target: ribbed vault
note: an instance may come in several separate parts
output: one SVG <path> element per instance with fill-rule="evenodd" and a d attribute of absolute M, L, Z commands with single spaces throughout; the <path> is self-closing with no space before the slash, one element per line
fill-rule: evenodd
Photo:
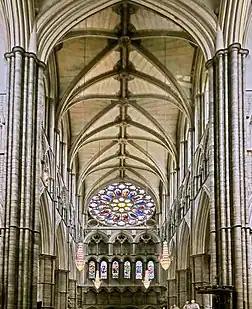
<path fill-rule="evenodd" d="M 187 31 L 172 20 L 161 16 L 157 12 L 132 2 L 124 1 L 104 9 L 81 21 L 63 35 L 53 51 L 53 56 L 56 62 L 58 86 L 58 104 L 56 114 L 56 122 L 59 129 L 61 123 L 68 123 L 68 165 L 71 170 L 73 164 L 78 167 L 78 190 L 84 193 L 86 205 L 93 192 L 112 181 L 121 181 L 127 179 L 148 189 L 156 199 L 157 210 L 159 208 L 160 194 L 167 194 L 169 189 L 169 178 L 173 168 L 178 166 L 181 131 L 186 131 L 180 126 L 181 118 L 187 127 L 193 126 L 193 109 L 191 99 L 194 77 L 195 59 L 199 52 L 198 45 Z"/>

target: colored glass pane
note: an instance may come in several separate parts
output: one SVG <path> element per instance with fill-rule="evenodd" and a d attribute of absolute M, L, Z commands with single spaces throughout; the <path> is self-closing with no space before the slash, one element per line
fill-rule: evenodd
<path fill-rule="evenodd" d="M 154 274 L 154 263 L 153 261 L 149 261 L 147 265 L 147 267 L 150 281 L 151 280 L 153 280 L 155 275 Z"/>
<path fill-rule="evenodd" d="M 89 278 L 91 279 L 95 279 L 95 262 L 94 261 L 90 261 L 89 264 Z"/>
<path fill-rule="evenodd" d="M 142 267 L 142 263 L 141 261 L 137 261 L 136 264 L 136 279 L 142 279 L 142 275 L 143 271 Z"/>
<path fill-rule="evenodd" d="M 118 261 L 114 261 L 112 264 L 112 278 L 116 279 L 119 278 L 119 265 Z"/>
<path fill-rule="evenodd" d="M 107 279 L 107 263 L 106 261 L 102 261 L 100 265 L 101 279 Z"/>
<path fill-rule="evenodd" d="M 126 279 L 130 279 L 131 273 L 131 265 L 129 261 L 125 261 L 124 264 L 124 278 Z"/>
<path fill-rule="evenodd" d="M 120 226 L 122 227 L 127 225 L 132 226 L 143 224 L 147 220 L 154 214 L 155 210 L 155 204 L 152 198 L 145 190 L 138 186 L 131 183 L 114 183 L 101 190 L 90 200 L 88 208 L 90 215 L 101 223 L 105 225 L 112 226 Z"/>

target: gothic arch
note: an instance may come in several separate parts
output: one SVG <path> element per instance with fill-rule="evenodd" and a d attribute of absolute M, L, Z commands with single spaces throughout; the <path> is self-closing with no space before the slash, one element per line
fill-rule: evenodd
<path fill-rule="evenodd" d="M 222 37 L 223 35 L 223 42 L 224 48 L 235 42 L 243 44 L 244 42 L 244 34 L 246 31 L 246 23 L 248 19 L 249 14 L 251 14 L 250 5 L 250 1 L 246 0 L 234 1 L 224 0 L 221 4 L 220 9 L 219 20 L 221 31 L 223 32 Z"/>
<path fill-rule="evenodd" d="M 144 231 L 140 233 L 136 236 L 135 241 L 135 243 L 138 243 L 140 241 L 140 237 L 147 234 L 148 235 L 150 236 L 152 240 L 156 243 L 160 243 L 161 241 L 159 237 L 155 232 L 151 231 Z"/>
<path fill-rule="evenodd" d="M 6 91 L 7 82 L 6 78 L 7 68 L 7 63 L 4 58 L 5 53 L 9 51 L 9 42 L 10 38 L 8 25 L 7 21 L 3 4 L 0 1 L 0 68 L 1 72 L 0 81 L 0 93 L 2 93 Z"/>
<path fill-rule="evenodd" d="M 199 144 L 199 146 L 196 153 L 195 162 L 195 174 L 196 176 L 200 174 L 203 166 L 204 158 L 205 160 L 205 155 L 203 145 Z"/>
<path fill-rule="evenodd" d="M 134 240 L 131 233 L 130 233 L 126 231 L 120 231 L 112 235 L 111 236 L 109 239 L 109 243 L 114 243 L 116 240 L 117 236 L 118 236 L 122 235 L 126 237 L 129 242 L 132 243 L 134 242 Z"/>
<path fill-rule="evenodd" d="M 41 253 L 44 254 L 52 254 L 52 234 L 53 236 L 52 229 L 52 225 L 50 212 L 49 205 L 48 197 L 46 192 L 45 192 L 41 195 L 40 200 L 40 221 L 41 249 Z"/>
<path fill-rule="evenodd" d="M 180 269 L 187 269 L 189 266 L 189 259 L 190 251 L 189 253 L 190 245 L 190 237 L 191 235 L 189 227 L 185 220 L 182 223 L 180 231 L 180 235 L 178 247 L 178 255 L 177 268 Z"/>
<path fill-rule="evenodd" d="M 176 257 L 176 247 L 177 247 L 175 242 L 173 238 L 168 245 L 168 247 L 169 253 L 172 259 L 171 264 L 167 272 L 167 278 L 168 280 L 175 279 L 176 277 L 176 266 L 177 262 Z"/>
<path fill-rule="evenodd" d="M 70 244 L 70 249 L 69 247 L 70 252 L 69 261 L 69 278 L 72 279 L 76 279 L 76 271 L 75 258 L 76 246 L 74 242 L 72 241 Z"/>
<path fill-rule="evenodd" d="M 65 227 L 62 221 L 61 221 L 57 229 L 56 234 L 56 248 L 55 248 L 57 259 L 56 265 L 58 269 L 67 270 L 68 270 L 68 252 L 66 239 L 64 227 Z"/>
<path fill-rule="evenodd" d="M 246 31 L 244 35 L 244 43 L 245 47 L 249 49 L 251 52 L 252 46 L 252 11 L 247 21 L 247 27 Z M 246 90 L 250 90 L 251 92 L 252 87 L 251 74 L 252 62 L 252 58 L 249 54 L 246 60 Z"/>
<path fill-rule="evenodd" d="M 80 0 L 71 3 L 62 7 L 62 2 L 53 6 L 47 10 L 46 14 L 42 14 L 37 21 L 37 43 L 39 58 L 46 63 L 51 50 L 64 34 L 81 21 L 91 15 L 101 10 L 119 2 L 119 0 L 113 0 L 107 1 L 101 0 L 84 2 Z M 193 36 L 201 48 L 206 59 L 210 59 L 214 55 L 215 49 L 216 25 L 216 17 L 197 2 L 193 1 L 182 1 L 185 3 L 176 3 L 176 6 L 169 1 L 164 1 L 161 3 L 157 0 L 153 0 L 152 2 L 144 0 L 134 0 L 136 4 L 144 5 L 148 8 L 153 10 L 164 16 L 168 17 L 178 23 L 188 32 Z M 50 20 L 48 16 L 54 16 Z"/>
<path fill-rule="evenodd" d="M 203 188 L 201 192 L 200 198 L 199 201 L 198 208 L 194 225 L 195 225 L 194 234 L 193 249 L 192 247 L 193 254 L 200 254 L 205 252 L 206 250 L 205 246 L 206 242 L 205 243 L 206 237 L 207 227 L 209 212 L 209 195 L 208 195 L 206 190 Z"/>
<path fill-rule="evenodd" d="M 126 177 L 125 176 L 124 181 L 129 182 L 131 182 L 143 188 L 147 187 L 155 202 L 156 206 L 156 211 L 159 212 L 160 210 L 160 205 L 158 197 L 154 190 L 152 189 L 150 184 L 147 182 L 146 178 L 141 179 L 142 181 L 137 180 L 130 177 L 127 177 L 127 174 Z M 105 187 L 110 184 L 116 182 L 120 182 L 121 180 L 120 176 L 115 178 L 109 179 L 104 182 L 102 182 L 102 179 L 98 179 L 97 184 L 93 185 L 93 189 L 87 193 L 86 197 L 85 198 L 85 203 L 86 207 L 85 211 L 86 211 L 88 203 L 92 196 L 96 194 L 96 192 L 98 192 L 100 188 Z M 80 189 L 81 188 L 78 188 L 78 193 Z"/>
<path fill-rule="evenodd" d="M 84 239 L 84 244 L 88 244 L 91 241 L 92 237 L 92 236 L 99 235 L 100 235 L 103 240 L 105 243 L 109 243 L 109 239 L 107 235 L 104 232 L 100 231 L 93 231 L 89 233 L 88 233 Z"/>

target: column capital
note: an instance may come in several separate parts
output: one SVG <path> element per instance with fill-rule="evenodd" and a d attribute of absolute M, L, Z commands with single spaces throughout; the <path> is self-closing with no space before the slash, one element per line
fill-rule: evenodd
<path fill-rule="evenodd" d="M 237 53 L 238 53 L 245 56 L 245 57 L 249 54 L 249 50 L 247 49 L 242 48 L 240 43 L 234 43 L 225 48 L 217 50 L 213 58 L 211 59 L 206 62 L 206 68 L 208 69 L 213 66 L 214 63 L 222 56 L 226 54 L 229 54 L 230 52 L 237 51 Z"/>
<path fill-rule="evenodd" d="M 20 55 L 24 57 L 33 58 L 37 64 L 38 65 L 42 68 L 45 69 L 46 65 L 45 63 L 38 59 L 37 55 L 36 54 L 32 52 L 28 52 L 23 49 L 23 48 L 19 46 L 16 46 L 12 48 L 11 52 L 8 52 L 4 55 L 6 60 L 10 58 L 15 57 L 15 54 L 19 53 Z"/>
<path fill-rule="evenodd" d="M 242 48 L 240 43 L 234 43 L 232 44 L 227 48 L 228 52 L 231 52 L 235 50 L 239 52 L 241 54 L 247 56 L 249 54 L 249 50 L 247 49 Z"/>

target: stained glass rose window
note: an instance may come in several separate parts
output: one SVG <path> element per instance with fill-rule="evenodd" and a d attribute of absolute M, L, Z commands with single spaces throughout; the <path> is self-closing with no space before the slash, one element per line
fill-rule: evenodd
<path fill-rule="evenodd" d="M 90 200 L 88 208 L 91 216 L 104 225 L 113 226 L 139 225 L 143 223 L 147 220 L 154 214 L 155 210 L 155 204 L 152 197 L 142 188 L 134 184 L 130 183 L 124 183 L 114 183 L 108 186 L 101 190 Z"/>

